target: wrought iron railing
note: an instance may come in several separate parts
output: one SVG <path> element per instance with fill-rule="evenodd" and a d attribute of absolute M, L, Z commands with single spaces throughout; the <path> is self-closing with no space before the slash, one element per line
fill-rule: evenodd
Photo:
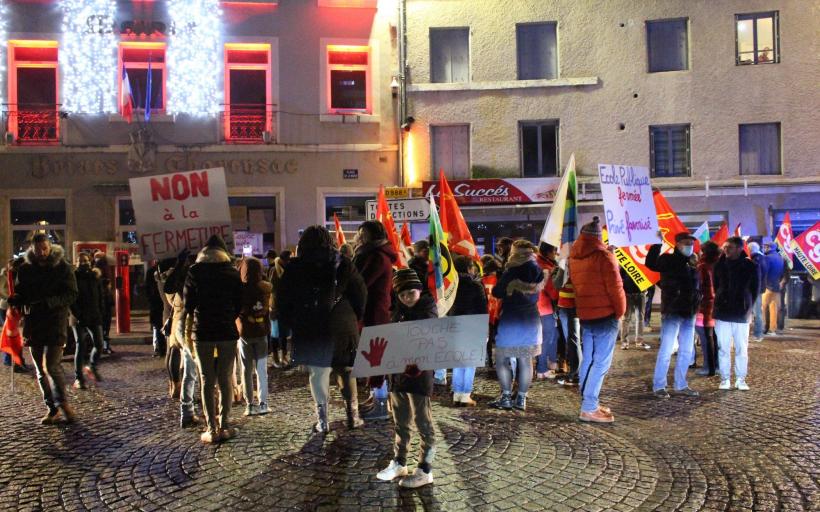
<path fill-rule="evenodd" d="M 18 110 L 15 105 L 10 105 L 8 115 L 10 129 L 16 128 L 16 143 L 53 143 L 59 141 L 59 113 L 56 105 L 27 105 Z"/>
<path fill-rule="evenodd" d="M 273 130 L 273 109 L 271 105 L 259 104 L 227 104 L 223 113 L 223 122 L 225 126 L 225 138 L 227 142 L 238 143 L 252 143 L 275 142 L 275 134 Z"/>

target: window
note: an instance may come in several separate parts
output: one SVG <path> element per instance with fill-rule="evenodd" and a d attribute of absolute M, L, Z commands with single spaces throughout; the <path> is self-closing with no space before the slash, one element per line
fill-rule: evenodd
<path fill-rule="evenodd" d="M 688 70 L 688 48 L 687 19 L 646 21 L 649 72 Z"/>
<path fill-rule="evenodd" d="M 438 83 L 469 82 L 469 28 L 430 28 L 430 44 L 431 82 Z"/>
<path fill-rule="evenodd" d="M 522 122 L 520 126 L 520 140 L 522 176 L 529 177 L 558 176 L 558 121 L 550 122 Z"/>
<path fill-rule="evenodd" d="M 439 169 L 443 169 L 448 179 L 467 179 L 471 177 L 470 166 L 470 125 L 451 125 L 449 126 L 431 126 L 432 146 L 432 176 L 438 176 Z"/>
<path fill-rule="evenodd" d="M 127 74 L 133 102 L 134 112 L 144 112 L 148 105 L 152 113 L 163 113 L 165 108 L 165 43 L 129 42 L 120 44 L 119 51 L 119 61 L 120 65 L 118 74 L 119 94 L 122 94 L 123 68 Z M 150 70 L 150 90 L 149 87 L 149 68 Z M 118 105 L 123 105 L 121 100 Z"/>
<path fill-rule="evenodd" d="M 228 200 L 232 223 L 232 227 L 235 241 L 234 248 L 234 254 L 239 255 L 245 254 L 264 255 L 267 250 L 274 249 L 277 240 L 275 235 L 276 231 L 276 198 L 272 196 L 230 196 Z"/>
<path fill-rule="evenodd" d="M 327 63 L 328 105 L 330 113 L 372 113 L 371 94 L 371 74 L 370 67 L 371 61 L 370 48 L 366 46 L 355 46 L 327 45 Z"/>
<path fill-rule="evenodd" d="M 136 245 L 138 242 L 136 230 L 136 218 L 131 198 L 117 198 L 117 229 L 119 241 Z"/>
<path fill-rule="evenodd" d="M 690 176 L 690 125 L 664 125 L 660 126 L 650 126 L 650 157 L 652 177 L 673 177 Z"/>
<path fill-rule="evenodd" d="M 47 233 L 53 243 L 65 245 L 66 227 L 66 209 L 65 200 L 61 198 L 43 198 L 41 199 L 10 199 L 10 206 L 12 230 L 13 250 L 15 254 L 20 253 L 27 250 L 34 235 L 40 233 Z"/>
<path fill-rule="evenodd" d="M 237 143 L 258 143 L 272 141 L 272 105 L 270 100 L 271 86 L 270 44 L 225 44 L 225 96 L 227 100 L 223 123 L 225 141 Z"/>
<path fill-rule="evenodd" d="M 739 125 L 740 169 L 740 175 L 774 175 L 781 174 L 781 164 L 780 123 L 764 123 L 762 124 L 745 124 Z"/>
<path fill-rule="evenodd" d="M 779 46 L 779 20 L 778 11 L 772 12 L 736 15 L 736 65 L 770 63 L 780 63 Z"/>
<path fill-rule="evenodd" d="M 56 41 L 9 41 L 9 78 L 8 82 L 9 98 L 9 123 L 8 130 L 13 134 L 16 141 L 22 144 L 55 143 L 59 139 L 58 92 L 58 49 Z"/>
<path fill-rule="evenodd" d="M 518 68 L 518 80 L 549 79 L 557 78 L 557 46 L 556 23 L 533 23 L 531 24 L 517 24 L 516 29 Z"/>

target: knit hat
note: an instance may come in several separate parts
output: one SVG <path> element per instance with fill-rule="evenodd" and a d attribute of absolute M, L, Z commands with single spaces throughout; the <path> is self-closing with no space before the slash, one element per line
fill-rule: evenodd
<path fill-rule="evenodd" d="M 230 253 L 223 239 L 219 235 L 213 234 L 208 240 L 205 245 L 206 248 L 216 248 L 220 249 L 229 254 Z"/>
<path fill-rule="evenodd" d="M 677 243 L 686 240 L 696 240 L 696 238 L 689 233 L 687 232 L 680 232 L 675 235 L 675 242 Z"/>
<path fill-rule="evenodd" d="M 592 221 L 582 226 L 581 230 L 581 234 L 585 234 L 597 237 L 598 239 L 602 238 L 602 230 L 600 224 L 600 220 L 598 216 L 594 216 Z"/>
<path fill-rule="evenodd" d="M 412 269 L 406 268 L 408 269 L 400 269 L 395 272 L 393 278 L 393 287 L 396 293 L 400 293 L 407 290 L 413 289 L 422 290 L 423 286 L 416 272 Z"/>

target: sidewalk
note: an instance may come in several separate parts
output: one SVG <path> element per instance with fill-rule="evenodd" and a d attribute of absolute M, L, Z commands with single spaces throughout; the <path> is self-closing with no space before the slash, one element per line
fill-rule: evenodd
<path fill-rule="evenodd" d="M 111 343 L 115 345 L 122 345 L 151 343 L 152 339 L 152 334 L 149 320 L 148 311 L 142 310 L 135 310 L 131 312 L 131 327 L 129 333 L 117 333 L 116 324 L 116 318 L 112 319 L 111 334 Z"/>

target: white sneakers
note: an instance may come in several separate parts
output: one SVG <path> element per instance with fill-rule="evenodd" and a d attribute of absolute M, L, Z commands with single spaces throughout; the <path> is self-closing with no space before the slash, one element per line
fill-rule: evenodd
<path fill-rule="evenodd" d="M 409 474 L 408 473 L 407 466 L 403 466 L 393 459 L 388 466 L 377 474 L 377 479 L 384 481 L 391 481 L 398 477 L 403 477 Z"/>
<path fill-rule="evenodd" d="M 738 378 L 735 383 L 735 387 L 737 390 L 746 391 L 750 390 L 750 388 L 743 378 Z M 729 379 L 722 379 L 718 390 L 732 390 L 731 380 Z"/>
<path fill-rule="evenodd" d="M 719 390 L 730 390 L 731 388 L 731 380 L 729 379 L 722 379 L 721 382 L 719 386 Z"/>

